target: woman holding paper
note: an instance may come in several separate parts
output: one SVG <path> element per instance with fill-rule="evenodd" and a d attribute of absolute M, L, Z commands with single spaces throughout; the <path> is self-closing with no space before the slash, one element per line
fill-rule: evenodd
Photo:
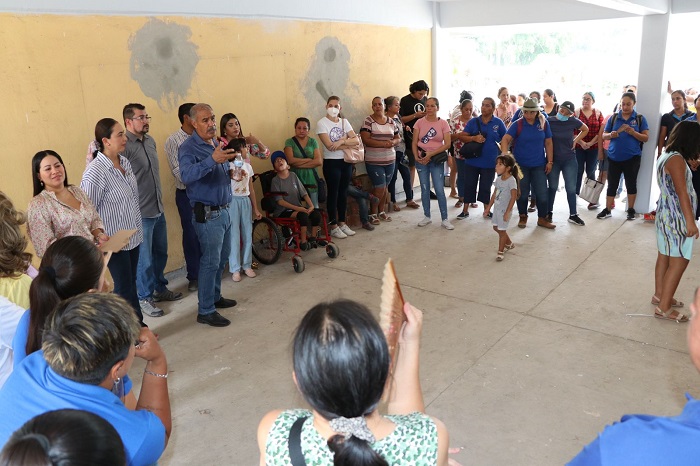
<path fill-rule="evenodd" d="M 27 213 L 28 217 L 27 229 L 37 256 L 42 258 L 48 246 L 58 239 L 67 236 L 81 236 L 100 245 L 108 239 L 101 219 L 96 209 L 84 191 L 80 187 L 68 184 L 66 169 L 61 156 L 53 150 L 44 150 L 36 153 L 32 159 L 33 198 L 30 202 Z"/>
<path fill-rule="evenodd" d="M 303 410 L 272 411 L 263 418 L 257 430 L 261 465 L 292 465 L 290 450 L 323 465 L 340 464 L 370 464 L 375 465 L 404 464 L 444 466 L 448 464 L 448 433 L 443 423 L 425 414 L 418 369 L 422 312 L 407 303 L 402 307 L 407 320 L 399 335 L 399 351 L 393 373 L 390 378 L 390 357 L 386 338 L 371 312 L 365 306 L 352 301 L 341 300 L 318 304 L 308 311 L 297 329 L 293 346 L 294 379 L 302 395 L 313 411 Z M 377 409 L 388 379 L 392 385 L 387 407 L 388 415 L 384 416 Z"/>
<path fill-rule="evenodd" d="M 94 160 L 85 170 L 80 187 L 85 191 L 103 220 L 106 233 L 111 236 L 122 230 L 136 230 L 122 249 L 112 255 L 108 265 L 114 284 L 114 292 L 124 298 L 131 304 L 141 323 L 145 326 L 137 294 L 136 277 L 140 244 L 143 240 L 143 231 L 136 180 L 130 162 L 119 154 L 125 150 L 127 138 L 122 125 L 112 118 L 104 118 L 97 122 L 95 129 L 95 142 L 97 149 Z"/>

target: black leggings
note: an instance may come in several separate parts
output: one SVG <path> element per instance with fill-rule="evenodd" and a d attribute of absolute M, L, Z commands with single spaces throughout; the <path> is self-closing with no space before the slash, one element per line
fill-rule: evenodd
<path fill-rule="evenodd" d="M 323 174 L 327 184 L 327 208 L 329 219 L 329 224 L 334 225 L 340 222 L 345 223 L 347 207 L 347 190 L 352 174 L 352 168 L 351 164 L 347 163 L 342 159 L 323 159 Z"/>
<path fill-rule="evenodd" d="M 608 179 L 608 185 L 606 195 L 609 197 L 613 197 L 617 194 L 617 189 L 619 185 L 621 176 L 624 172 L 624 179 L 628 195 L 637 195 L 637 178 L 640 167 L 641 160 L 641 156 L 635 156 L 625 161 L 617 162 L 609 158 Z"/>
<path fill-rule="evenodd" d="M 298 212 L 295 218 L 302 227 L 319 226 L 321 221 L 321 216 L 318 210 L 313 210 L 309 215 L 305 212 Z M 288 218 L 292 217 L 294 211 L 290 210 L 286 210 L 278 216 L 284 218 L 284 217 Z"/>

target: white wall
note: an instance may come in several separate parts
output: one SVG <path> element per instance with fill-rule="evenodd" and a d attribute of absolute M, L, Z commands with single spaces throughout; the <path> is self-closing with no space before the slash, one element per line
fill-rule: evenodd
<path fill-rule="evenodd" d="M 238 17 L 306 19 L 310 20 L 352 22 L 428 29 L 432 27 L 432 4 L 424 0 L 347 0 L 343 1 L 331 0 L 246 0 L 201 2 L 181 0 L 123 0 L 119 2 L 106 2 L 91 0 L 0 0 L 0 12 L 35 14 L 45 13 L 78 15 L 87 14 L 106 15 L 149 16 L 153 15 L 196 16 L 223 16 Z"/>

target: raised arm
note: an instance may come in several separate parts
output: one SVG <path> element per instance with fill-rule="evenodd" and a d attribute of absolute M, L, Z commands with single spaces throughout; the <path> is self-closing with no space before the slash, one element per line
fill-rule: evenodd
<path fill-rule="evenodd" d="M 144 326 L 139 337 L 139 343 L 136 347 L 135 356 L 147 360 L 141 389 L 136 408 L 138 410 L 146 410 L 155 414 L 161 421 L 165 427 L 166 435 L 166 445 L 172 430 L 172 421 L 167 382 L 168 369 L 166 357 L 155 336 L 148 328 Z"/>

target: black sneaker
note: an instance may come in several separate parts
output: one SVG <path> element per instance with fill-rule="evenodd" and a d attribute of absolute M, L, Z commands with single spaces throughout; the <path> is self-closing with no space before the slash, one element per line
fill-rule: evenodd
<path fill-rule="evenodd" d="M 214 303 L 216 309 L 217 308 L 228 308 L 236 306 L 237 302 L 236 300 L 224 298 L 225 297 L 221 297 L 219 300 Z"/>
<path fill-rule="evenodd" d="M 197 322 L 200 323 L 205 324 L 216 327 L 224 327 L 230 325 L 231 321 L 225 318 L 215 311 L 215 312 L 206 315 L 198 314 L 197 318 Z"/>
<path fill-rule="evenodd" d="M 627 210 L 627 220 L 635 220 L 636 216 L 636 212 L 634 208 L 631 208 Z"/>
<path fill-rule="evenodd" d="M 601 219 L 610 218 L 611 216 L 611 211 L 606 208 L 604 208 L 596 217 L 596 218 Z"/>
<path fill-rule="evenodd" d="M 546 216 L 545 219 L 550 223 L 554 222 L 553 221 L 553 212 L 549 212 Z"/>
<path fill-rule="evenodd" d="M 576 225 L 583 226 L 586 224 L 585 223 L 577 214 L 575 215 L 571 215 L 568 219 L 569 223 L 575 224 Z"/>
<path fill-rule="evenodd" d="M 313 246 L 308 242 L 301 242 L 300 244 L 300 248 L 302 251 L 306 251 L 310 250 Z"/>
<path fill-rule="evenodd" d="M 465 219 L 469 217 L 469 213 L 467 212 L 460 212 L 462 213 L 458 214 L 456 218 L 459 220 L 461 220 Z"/>

